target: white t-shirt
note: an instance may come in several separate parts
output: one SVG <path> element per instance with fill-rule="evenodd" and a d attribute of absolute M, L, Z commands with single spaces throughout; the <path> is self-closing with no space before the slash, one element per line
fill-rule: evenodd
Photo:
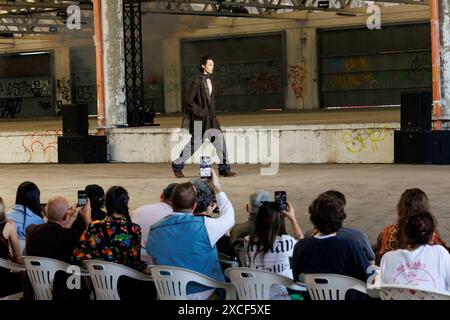
<path fill-rule="evenodd" d="M 387 252 L 382 258 L 380 265 L 381 284 L 393 284 L 419 286 L 424 289 L 446 291 L 450 291 L 450 255 L 446 249 L 440 245 L 423 245 L 411 251 L 403 249 Z"/>
<path fill-rule="evenodd" d="M 271 272 L 293 279 L 293 276 L 289 258 L 292 257 L 294 247 L 297 241 L 291 236 L 286 234 L 281 236 L 276 236 L 272 249 L 263 256 L 262 253 L 256 254 L 256 246 L 252 245 L 249 249 L 246 264 L 248 267 Z M 290 299 L 289 295 L 285 287 L 279 285 L 271 286 L 270 295 L 271 300 L 286 299 Z M 245 239 L 246 248 L 249 239 L 248 235 Z"/>
<path fill-rule="evenodd" d="M 172 213 L 173 211 L 172 207 L 168 204 L 164 202 L 159 203 L 150 205 L 146 205 L 139 207 L 133 211 L 130 216 L 133 223 L 138 224 L 141 228 L 141 246 L 146 248 L 146 244 L 150 228 L 153 225 Z"/>

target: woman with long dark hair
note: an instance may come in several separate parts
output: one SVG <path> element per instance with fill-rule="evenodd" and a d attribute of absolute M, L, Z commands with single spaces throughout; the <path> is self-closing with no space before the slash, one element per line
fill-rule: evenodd
<path fill-rule="evenodd" d="M 122 264 L 142 272 L 146 266 L 140 261 L 140 251 L 141 231 L 140 226 L 131 222 L 128 205 L 129 199 L 128 193 L 123 187 L 117 186 L 113 186 L 107 192 L 105 197 L 106 201 L 107 217 L 102 221 L 98 220 L 92 222 L 80 238 L 79 246 L 75 249 L 74 254 L 76 260 L 81 261 L 87 259 L 99 259 Z"/>
<path fill-rule="evenodd" d="M 15 207 L 6 214 L 8 220 L 13 221 L 16 225 L 18 238 L 24 240 L 26 235 L 26 228 L 32 224 L 40 224 L 44 223 L 41 211 L 40 200 L 40 190 L 33 182 L 27 181 L 19 184 L 16 195 Z"/>
<path fill-rule="evenodd" d="M 264 202 L 260 208 L 255 218 L 255 228 L 252 234 L 246 238 L 247 254 L 247 261 L 246 265 L 251 268 L 261 269 L 288 277 L 292 279 L 292 271 L 289 259 L 292 257 L 294 246 L 298 240 L 303 238 L 303 233 L 296 220 L 294 209 L 289 202 L 286 211 L 282 211 L 281 207 L 276 202 Z M 273 286 L 270 293 L 271 299 L 290 299 L 287 290 L 281 286 Z M 292 226 L 293 232 L 293 237 L 286 232 L 285 222 L 285 218 L 289 220 Z"/>
<path fill-rule="evenodd" d="M 144 273 L 147 265 L 141 261 L 140 253 L 141 235 L 141 229 L 139 225 L 131 222 L 128 205 L 129 199 L 128 193 L 123 187 L 117 186 L 113 186 L 106 193 L 105 199 L 106 203 L 107 215 L 104 220 L 93 221 L 82 235 L 78 247 L 74 251 L 74 256 L 77 261 L 82 261 L 88 259 L 95 259 L 113 262 L 127 266 Z M 118 289 L 119 295 L 122 300 L 131 300 L 156 299 L 156 290 L 153 283 L 139 281 L 128 277 L 120 277 L 118 284 Z"/>

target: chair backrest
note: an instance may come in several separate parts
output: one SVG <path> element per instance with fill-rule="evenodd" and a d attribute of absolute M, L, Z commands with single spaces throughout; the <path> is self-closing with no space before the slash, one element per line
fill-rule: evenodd
<path fill-rule="evenodd" d="M 334 274 L 304 274 L 304 282 L 308 290 L 311 300 L 345 300 L 346 292 L 351 289 L 367 294 L 367 287 L 365 282 L 351 277 Z"/>
<path fill-rule="evenodd" d="M 450 292 L 447 292 L 422 289 L 416 286 L 399 285 L 393 284 L 382 284 L 380 287 L 380 296 L 382 300 L 450 300 Z"/>
<path fill-rule="evenodd" d="M 117 288 L 119 277 L 124 276 L 128 276 L 128 277 L 143 281 L 152 281 L 151 277 L 126 266 L 116 263 L 98 260 L 86 260 L 82 262 L 87 268 L 92 281 L 97 301 L 98 300 L 120 300 L 120 297 Z"/>
<path fill-rule="evenodd" d="M 225 269 L 225 275 L 231 280 L 236 289 L 239 300 L 270 300 L 270 289 L 272 285 L 277 284 L 289 287 L 295 284 L 293 280 L 289 278 L 270 272 L 251 268 L 239 267 Z"/>
<path fill-rule="evenodd" d="M 11 270 L 12 272 L 16 272 L 25 271 L 26 269 L 24 265 L 18 264 L 6 259 L 0 258 L 0 267 Z"/>
<path fill-rule="evenodd" d="M 48 258 L 41 257 L 27 256 L 23 257 L 27 273 L 33 289 L 34 295 L 36 300 L 52 300 L 53 287 L 53 283 L 55 275 L 57 271 L 62 271 L 66 272 L 70 265 L 64 262 Z"/>
<path fill-rule="evenodd" d="M 236 298 L 235 291 L 233 284 L 219 282 L 207 276 L 194 271 L 178 267 L 159 265 L 155 265 L 153 266 L 149 266 L 151 270 L 153 279 L 157 290 L 159 299 L 162 300 L 188 300 L 186 289 L 189 282 L 193 282 L 213 288 L 221 288 L 226 290 L 226 300 L 232 300 Z"/>

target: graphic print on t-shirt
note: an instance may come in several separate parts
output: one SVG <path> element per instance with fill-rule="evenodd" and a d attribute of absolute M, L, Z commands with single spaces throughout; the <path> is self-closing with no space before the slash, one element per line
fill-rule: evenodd
<path fill-rule="evenodd" d="M 435 279 L 427 270 L 427 264 L 420 262 L 409 262 L 402 264 L 396 268 L 397 273 L 394 278 L 394 283 L 406 285 L 412 285 L 416 286 L 425 285 L 431 286 L 432 282 L 432 287 L 436 287 Z"/>

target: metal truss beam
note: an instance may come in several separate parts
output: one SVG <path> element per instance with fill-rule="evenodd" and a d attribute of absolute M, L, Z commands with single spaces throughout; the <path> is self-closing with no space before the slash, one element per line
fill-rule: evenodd
<path fill-rule="evenodd" d="M 124 43 L 125 55 L 125 77 L 126 97 L 128 125 L 132 127 L 140 126 L 144 124 L 144 85 L 143 62 L 142 35 L 142 22 L 141 1 L 137 0 L 123 0 Z"/>

